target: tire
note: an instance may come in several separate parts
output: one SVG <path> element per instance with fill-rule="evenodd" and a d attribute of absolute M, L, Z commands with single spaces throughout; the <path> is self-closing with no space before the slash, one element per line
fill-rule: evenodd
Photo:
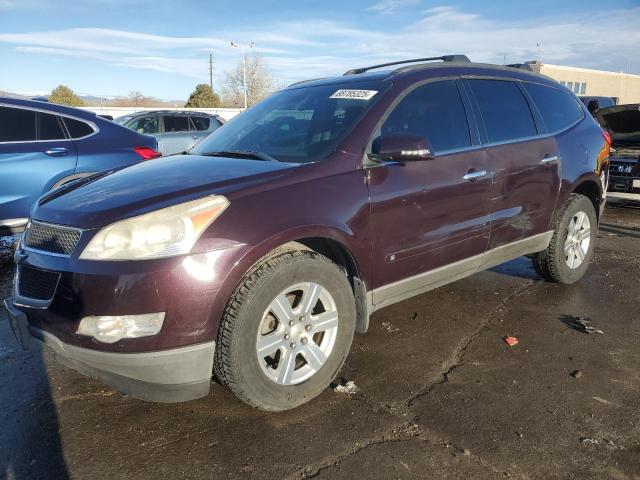
<path fill-rule="evenodd" d="M 598 223 L 595 209 L 592 202 L 585 195 L 572 194 L 557 215 L 552 238 L 547 249 L 543 251 L 533 255 L 532 259 L 534 268 L 539 275 L 546 280 L 558 283 L 569 284 L 574 283 L 584 276 L 593 257 Z M 588 232 L 583 228 L 576 229 L 577 233 L 572 233 L 572 229 L 579 225 L 583 227 L 588 224 Z M 583 255 L 583 259 L 578 258 Z"/>
<path fill-rule="evenodd" d="M 244 402 L 263 410 L 280 411 L 296 407 L 319 395 L 335 378 L 347 357 L 352 343 L 356 321 L 355 301 L 350 283 L 342 270 L 327 258 L 311 250 L 280 249 L 266 256 L 247 273 L 231 296 L 224 313 L 217 341 L 214 360 L 214 371 L 218 380 Z M 271 356 L 263 356 L 271 346 L 264 346 L 273 341 L 278 342 Z M 308 299 L 316 298 L 312 293 L 318 294 L 318 301 Z M 281 307 L 285 301 L 289 301 L 288 306 Z M 258 355 L 259 346 L 265 349 Z M 306 303 L 314 303 L 308 309 Z"/>

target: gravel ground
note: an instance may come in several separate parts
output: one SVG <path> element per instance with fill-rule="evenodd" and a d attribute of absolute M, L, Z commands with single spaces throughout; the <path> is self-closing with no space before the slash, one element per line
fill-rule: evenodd
<path fill-rule="evenodd" d="M 208 397 L 178 405 L 149 404 L 122 395 L 57 364 L 48 352 L 22 352 L 17 349 L 3 311 L 0 316 L 0 478 L 18 479 L 266 478 L 387 478 L 640 479 L 640 206 L 628 203 L 609 207 L 600 230 L 594 266 L 578 285 L 564 286 L 542 282 L 523 258 L 375 313 L 370 333 L 357 337 L 341 377 L 358 385 L 359 393 L 349 396 L 329 389 L 309 404 L 285 413 L 262 413 L 240 403 L 222 387 L 214 384 Z M 576 329 L 575 317 L 585 317 L 605 334 L 587 334 Z M 11 268 L 0 266 L 0 295 L 9 293 Z M 511 348 L 502 339 L 510 334 L 520 341 Z"/>

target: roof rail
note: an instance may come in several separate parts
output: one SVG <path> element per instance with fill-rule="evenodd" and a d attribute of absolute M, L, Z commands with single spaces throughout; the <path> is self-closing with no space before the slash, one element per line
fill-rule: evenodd
<path fill-rule="evenodd" d="M 514 64 L 508 64 L 504 66 L 509 67 L 524 70 L 533 72 L 534 71 L 529 64 L 525 63 L 518 63 Z"/>
<path fill-rule="evenodd" d="M 383 67 L 412 63 L 440 60 L 444 62 L 459 62 L 470 63 L 470 61 L 466 55 L 445 55 L 447 56 L 430 57 L 406 60 L 387 63 L 372 66 L 353 69 L 348 71 L 344 73 L 345 76 L 348 75 L 360 74 L 372 69 L 375 69 Z"/>

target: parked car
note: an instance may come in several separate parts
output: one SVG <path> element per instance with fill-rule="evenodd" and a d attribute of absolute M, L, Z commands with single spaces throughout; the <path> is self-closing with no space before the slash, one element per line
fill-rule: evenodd
<path fill-rule="evenodd" d="M 640 200 L 640 104 L 629 104 L 600 109 L 596 112 L 596 117 L 600 124 L 610 136 L 612 140 L 611 157 L 610 159 L 608 197 L 636 200 Z"/>
<path fill-rule="evenodd" d="M 146 111 L 134 114 L 116 118 L 115 122 L 137 132 L 155 136 L 158 140 L 158 147 L 164 156 L 184 152 L 190 149 L 199 141 L 221 126 L 225 121 L 217 115 L 209 115 L 205 113 L 172 111 Z"/>
<path fill-rule="evenodd" d="M 52 347 L 63 362 L 132 396 L 153 401 L 183 401 L 208 394 L 212 372 L 242 400 L 264 410 L 285 410 L 311 400 L 328 386 L 345 361 L 355 332 L 365 333 L 374 311 L 522 255 L 531 255 L 537 272 L 550 281 L 571 284 L 583 277 L 593 256 L 598 221 L 604 206 L 608 148 L 604 133 L 573 93 L 549 78 L 522 69 L 470 63 L 465 56 L 449 56 L 353 69 L 343 76 L 294 84 L 246 111 L 184 155 L 133 166 L 40 200 L 16 255 L 17 267 L 13 295 L 6 303 L 17 336 L 24 345 L 33 337 Z"/>
<path fill-rule="evenodd" d="M 158 156 L 156 138 L 138 134 L 86 111 L 45 102 L 0 97 L 0 193 L 0 235 L 12 235 L 23 231 L 28 219 L 30 208 L 41 195 L 74 180 L 87 177 L 97 172 L 116 169 Z"/>
<path fill-rule="evenodd" d="M 611 97 L 601 96 L 579 96 L 580 100 L 584 103 L 591 115 L 594 116 L 597 111 L 602 108 L 606 108 L 617 105 L 615 99 Z"/>

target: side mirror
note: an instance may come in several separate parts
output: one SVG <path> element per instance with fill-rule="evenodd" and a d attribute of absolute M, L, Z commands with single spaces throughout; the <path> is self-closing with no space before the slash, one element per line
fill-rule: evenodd
<path fill-rule="evenodd" d="M 372 142 L 372 151 L 368 155 L 371 160 L 378 161 L 394 161 L 401 162 L 425 160 L 434 158 L 433 152 L 431 146 L 426 138 L 416 134 L 401 132 L 396 132 L 378 137 Z"/>

